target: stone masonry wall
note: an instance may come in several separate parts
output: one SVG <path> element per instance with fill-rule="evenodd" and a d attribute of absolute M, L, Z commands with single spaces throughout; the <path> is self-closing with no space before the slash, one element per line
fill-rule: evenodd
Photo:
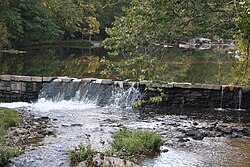
<path fill-rule="evenodd" d="M 49 82 L 54 78 L 50 77 L 46 77 L 26 76 L 6 75 L 0 75 L 0 102 L 13 102 L 18 101 L 29 102 L 34 101 L 38 99 L 38 95 L 42 87 L 43 83 Z"/>
<path fill-rule="evenodd" d="M 161 88 L 166 95 L 166 96 L 161 103 L 157 104 L 163 107 L 183 107 L 181 106 L 188 107 L 214 108 L 221 108 L 226 109 L 224 108 L 239 109 L 250 109 L 250 86 L 234 86 L 218 85 L 202 84 L 180 83 L 171 83 L 169 84 L 162 84 L 164 85 L 155 84 L 145 93 L 148 97 L 157 96 L 157 88 Z"/>
<path fill-rule="evenodd" d="M 218 85 L 202 84 L 180 83 L 158 84 L 152 84 L 150 88 L 146 88 L 147 81 L 136 82 L 122 81 L 118 81 L 126 87 L 133 86 L 139 86 L 141 91 L 146 99 L 150 97 L 157 96 L 159 93 L 156 88 L 161 88 L 166 95 L 163 100 L 164 101 L 158 103 L 159 106 L 166 107 L 190 107 L 213 108 L 232 108 L 236 109 L 240 108 L 245 109 L 250 109 L 250 86 L 232 86 Z M 0 75 L 0 102 L 6 102 L 23 101 L 27 102 L 36 101 L 38 98 L 39 93 L 44 83 L 51 82 L 55 77 L 20 76 L 13 75 Z M 89 83 L 93 82 L 108 86 L 109 85 L 111 86 L 118 83 L 110 79 L 85 78 L 81 80 L 84 83 Z M 64 78 L 61 82 L 71 82 L 74 78 Z M 150 103 L 146 104 L 153 106 L 156 104 Z"/>

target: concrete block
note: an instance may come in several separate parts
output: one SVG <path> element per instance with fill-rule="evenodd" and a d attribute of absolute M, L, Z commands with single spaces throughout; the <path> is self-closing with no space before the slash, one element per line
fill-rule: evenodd
<path fill-rule="evenodd" d="M 21 85 L 21 90 L 22 92 L 26 92 L 26 88 L 27 84 L 24 82 L 22 82 Z"/>
<path fill-rule="evenodd" d="M 11 80 L 11 75 L 0 75 L 0 80 L 9 81 Z"/>
<path fill-rule="evenodd" d="M 202 89 L 202 84 L 198 83 L 197 83 L 193 85 L 192 84 L 191 88 L 198 89 Z"/>
<path fill-rule="evenodd" d="M 32 77 L 30 76 L 23 76 L 23 79 L 22 80 L 26 82 L 31 82 L 32 81 Z"/>
<path fill-rule="evenodd" d="M 97 80 L 97 78 L 83 78 L 82 81 L 84 83 L 90 83 Z"/>
<path fill-rule="evenodd" d="M 74 79 L 72 78 L 62 78 L 62 82 L 68 83 L 72 81 Z"/>
<path fill-rule="evenodd" d="M 138 84 L 142 85 L 146 85 L 150 82 L 146 80 L 142 80 L 138 82 L 140 83 Z"/>
<path fill-rule="evenodd" d="M 160 88 L 161 86 L 161 84 L 157 83 L 153 83 L 151 87 L 156 88 Z"/>
<path fill-rule="evenodd" d="M 174 82 L 173 87 L 180 88 L 191 88 L 192 86 L 192 84 L 190 83 L 175 83 Z"/>
<path fill-rule="evenodd" d="M 56 78 L 54 77 L 42 77 L 42 81 L 45 82 L 50 82 Z"/>
<path fill-rule="evenodd" d="M 22 76 L 14 75 L 12 77 L 11 75 L 11 80 L 16 81 L 23 81 L 23 77 Z"/>
<path fill-rule="evenodd" d="M 32 76 L 31 79 L 32 82 L 42 82 L 42 77 L 34 76 Z"/>
<path fill-rule="evenodd" d="M 173 83 L 167 83 L 169 84 L 164 84 L 163 83 L 162 88 L 173 88 L 174 86 L 174 84 Z"/>
<path fill-rule="evenodd" d="M 106 85 L 112 85 L 113 84 L 113 80 L 111 79 L 103 79 L 101 82 L 101 84 Z"/>
<path fill-rule="evenodd" d="M 16 90 L 18 91 L 22 91 L 22 83 L 20 82 L 19 81 L 16 85 Z"/>
<path fill-rule="evenodd" d="M 17 83 L 11 83 L 10 87 L 12 91 L 16 91 L 17 89 Z"/>
<path fill-rule="evenodd" d="M 202 89 L 216 90 L 221 90 L 221 86 L 219 85 L 206 84 L 202 84 Z"/>

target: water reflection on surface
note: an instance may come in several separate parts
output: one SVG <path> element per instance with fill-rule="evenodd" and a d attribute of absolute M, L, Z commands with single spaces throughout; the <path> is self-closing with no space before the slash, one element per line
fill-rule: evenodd
<path fill-rule="evenodd" d="M 87 77 L 93 77 L 104 78 L 99 74 L 106 66 L 100 61 L 104 56 L 114 64 L 125 57 L 108 57 L 107 51 L 102 48 L 77 48 L 45 46 L 47 47 L 40 46 L 42 47 L 30 48 L 23 48 L 28 52 L 25 54 L 17 54 L 19 55 L 4 53 L 0 53 L 0 74 L 30 75 L 49 76 L 67 76 L 80 78 Z M 161 76 L 160 80 L 180 82 L 203 83 L 207 83 L 226 84 L 234 82 L 234 78 L 230 76 L 235 60 L 225 54 L 225 50 L 219 48 L 213 48 L 209 50 L 204 50 L 169 48 L 159 48 L 151 51 L 160 58 L 159 64 L 165 64 L 167 67 Z M 110 78 L 115 78 L 115 76 L 111 74 Z"/>

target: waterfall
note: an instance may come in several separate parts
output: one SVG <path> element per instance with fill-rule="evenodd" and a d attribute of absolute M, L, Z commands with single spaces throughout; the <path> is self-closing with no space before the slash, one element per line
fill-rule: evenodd
<path fill-rule="evenodd" d="M 239 104 L 238 105 L 238 110 L 241 110 L 241 105 L 242 95 L 242 91 L 243 90 L 239 89 L 238 96 L 238 100 Z"/>
<path fill-rule="evenodd" d="M 79 79 L 75 79 L 71 81 L 65 82 L 61 79 L 56 79 L 51 82 L 44 84 L 41 90 L 39 95 L 39 99 L 43 99 L 54 102 L 68 101 L 85 103 L 88 104 L 95 104 L 102 107 L 106 106 L 119 107 L 130 107 L 132 103 L 140 99 L 142 94 L 140 93 L 138 83 L 131 83 L 129 87 L 128 85 L 125 86 L 123 82 L 115 81 L 113 85 L 107 85 L 101 84 L 102 80 L 97 80 L 90 83 L 85 83 Z"/>
<path fill-rule="evenodd" d="M 226 86 L 222 85 L 221 92 L 221 97 L 220 108 L 218 109 L 222 110 L 223 108 L 223 103 L 224 91 L 225 87 Z"/>

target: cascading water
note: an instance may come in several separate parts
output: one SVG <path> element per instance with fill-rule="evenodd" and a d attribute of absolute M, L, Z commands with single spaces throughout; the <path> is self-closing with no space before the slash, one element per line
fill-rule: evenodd
<path fill-rule="evenodd" d="M 223 102 L 224 92 L 225 86 L 222 85 L 221 90 L 221 99 L 220 106 L 219 110 L 223 110 Z"/>
<path fill-rule="evenodd" d="M 242 96 L 242 90 L 240 88 L 239 91 L 238 95 L 239 97 L 238 96 L 239 100 L 238 98 L 239 103 L 238 106 L 238 110 L 241 110 L 241 106 Z"/>
<path fill-rule="evenodd" d="M 132 85 L 124 87 L 123 82 L 116 81 L 113 85 L 105 85 L 101 84 L 101 80 L 97 80 L 90 83 L 82 83 L 80 79 L 75 79 L 69 82 L 65 82 L 61 79 L 56 79 L 50 83 L 45 84 L 40 93 L 39 98 L 40 100 L 43 99 L 55 102 L 68 101 L 84 103 L 89 104 L 87 103 L 95 104 L 99 106 L 109 106 L 126 108 L 131 106 L 131 104 L 141 98 L 141 94 L 138 87 L 135 82 L 130 84 Z"/>
<path fill-rule="evenodd" d="M 29 115 L 33 115 L 37 118 L 49 118 L 51 122 L 46 129 L 53 131 L 56 134 L 51 136 L 46 135 L 40 145 L 28 146 L 23 154 L 12 159 L 8 167 L 70 167 L 70 164 L 68 155 L 69 151 L 81 144 L 85 145 L 90 143 L 93 148 L 99 152 L 104 152 L 110 149 L 111 133 L 123 127 L 138 129 L 148 129 L 157 131 L 163 137 L 166 142 L 159 156 L 147 159 L 143 162 L 142 166 L 145 167 L 153 166 L 158 167 L 164 166 L 168 167 L 177 166 L 220 166 L 227 165 L 227 160 L 236 159 L 240 161 L 227 166 L 241 166 L 246 162 L 250 162 L 248 154 L 249 149 L 241 149 L 248 151 L 241 153 L 239 148 L 232 148 L 231 140 L 227 145 L 228 138 L 212 138 L 207 137 L 200 141 L 190 139 L 184 143 L 181 139 L 185 140 L 188 132 L 200 129 L 203 131 L 216 136 L 221 134 L 217 127 L 213 130 L 215 125 L 214 120 L 219 118 L 223 119 L 217 123 L 223 125 L 220 127 L 231 127 L 235 128 L 235 123 L 231 124 L 223 123 L 224 118 L 231 120 L 231 115 L 227 116 L 228 112 L 221 112 L 211 113 L 211 111 L 204 110 L 205 113 L 199 109 L 195 113 L 195 109 L 188 110 L 184 112 L 177 109 L 170 110 L 165 110 L 166 114 L 137 112 L 130 112 L 129 108 L 133 102 L 141 97 L 138 83 L 133 83 L 125 84 L 122 82 L 116 82 L 112 85 L 103 85 L 101 80 L 97 80 L 90 83 L 85 83 L 81 80 L 77 79 L 67 81 L 62 78 L 54 81 L 45 85 L 41 91 L 38 102 L 34 103 L 14 103 L 8 104 L 0 103 L 0 106 L 12 107 L 14 108 L 22 106 L 25 110 L 24 112 Z M 238 121 L 240 129 L 243 127 L 241 122 L 249 122 L 249 112 L 242 112 Z M 239 108 L 241 108 L 242 93 L 240 89 L 239 94 Z M 221 97 L 221 107 L 223 107 L 223 93 L 224 88 L 222 88 Z M 204 115 L 208 115 L 207 119 L 211 120 L 204 120 Z M 35 122 L 37 126 L 40 126 L 39 122 Z M 105 141 L 104 145 L 99 141 Z M 99 107 L 101 106 L 111 106 L 109 107 Z M 197 119 L 193 117 L 197 114 Z M 198 125 L 193 125 L 195 121 Z M 200 135 L 200 130 L 196 132 Z M 248 139 L 243 139 L 249 143 Z"/>

